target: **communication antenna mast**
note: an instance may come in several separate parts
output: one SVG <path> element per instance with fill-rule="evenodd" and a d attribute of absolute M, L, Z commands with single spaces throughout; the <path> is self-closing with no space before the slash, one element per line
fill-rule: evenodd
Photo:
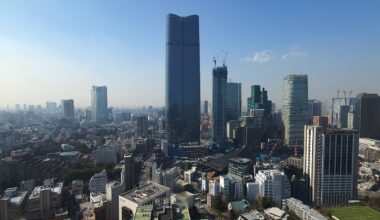
<path fill-rule="evenodd" d="M 216 68 L 216 62 L 217 56 L 215 57 L 213 57 L 214 68 Z"/>
<path fill-rule="evenodd" d="M 223 65 L 225 65 L 226 64 L 226 60 L 228 53 L 227 51 L 223 51 L 225 52 L 224 56 Z"/>
<path fill-rule="evenodd" d="M 338 89 L 337 92 L 337 98 L 340 98 L 340 89 Z"/>

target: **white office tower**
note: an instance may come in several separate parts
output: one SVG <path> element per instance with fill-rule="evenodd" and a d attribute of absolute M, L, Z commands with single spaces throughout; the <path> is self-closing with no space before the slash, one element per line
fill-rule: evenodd
<path fill-rule="evenodd" d="M 114 220 L 118 220 L 119 218 L 119 211 L 118 213 L 119 205 L 119 195 L 121 195 L 124 191 L 125 187 L 124 183 L 121 183 L 117 181 L 112 181 L 114 182 L 107 183 L 106 186 L 106 197 L 109 202 L 109 206 L 110 219 Z"/>
<path fill-rule="evenodd" d="M 290 184 L 288 179 L 286 175 L 278 170 L 261 170 L 257 173 L 256 178 L 256 182 L 259 186 L 259 193 L 261 197 L 268 197 L 273 199 L 277 207 L 282 207 L 282 203 L 285 199 L 290 198 Z"/>
<path fill-rule="evenodd" d="M 107 91 L 107 87 L 105 86 L 94 86 L 93 85 L 91 94 L 92 96 L 91 105 L 92 109 L 93 119 L 97 122 L 103 122 L 107 120 L 108 118 L 108 110 Z"/>
<path fill-rule="evenodd" d="M 246 184 L 247 191 L 246 195 L 246 199 L 247 198 L 249 202 L 251 202 L 255 200 L 257 195 L 259 192 L 259 184 L 254 182 L 249 182 L 247 183 Z"/>
<path fill-rule="evenodd" d="M 89 182 L 89 189 L 90 193 L 105 193 L 106 189 L 107 179 L 107 174 L 106 170 L 103 170 L 99 173 L 97 173 L 92 176 Z"/>
<path fill-rule="evenodd" d="M 285 138 L 284 140 L 285 144 L 293 146 L 302 146 L 303 142 L 303 134 L 304 126 L 308 124 L 308 75 L 289 75 L 284 78 L 283 85 L 283 96 L 282 119 L 284 124 L 285 132 Z"/>
<path fill-rule="evenodd" d="M 353 130 L 343 129 L 328 129 L 324 131 L 322 127 L 314 126 L 305 126 L 305 134 L 304 165 L 303 167 L 308 189 L 309 200 L 315 205 L 324 206 L 334 206 L 347 204 L 349 200 L 357 199 L 357 168 L 358 146 L 358 132 Z"/>
<path fill-rule="evenodd" d="M 220 185 L 219 181 L 218 181 L 214 179 L 210 180 L 209 181 L 209 194 L 213 196 L 215 196 L 219 195 L 220 191 Z"/>

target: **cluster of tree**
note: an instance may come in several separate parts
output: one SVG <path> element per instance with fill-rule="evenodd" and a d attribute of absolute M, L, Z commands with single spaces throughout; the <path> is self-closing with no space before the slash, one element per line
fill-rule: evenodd
<path fill-rule="evenodd" d="M 255 199 L 254 201 L 253 199 L 252 206 L 253 208 L 259 211 L 263 211 L 263 210 L 271 207 L 275 207 L 276 205 L 273 199 L 269 197 L 262 197 L 258 194 Z"/>
<path fill-rule="evenodd" d="M 107 172 L 107 175 L 108 179 L 112 181 L 114 180 L 118 180 L 120 176 L 120 170 L 114 169 L 114 164 L 107 165 L 97 164 L 98 165 L 92 164 L 80 164 L 78 165 L 67 169 L 63 177 L 64 184 L 66 185 L 70 184 L 73 180 L 75 180 L 79 179 L 85 181 L 83 182 L 88 182 L 93 175 L 103 170 L 104 168 Z"/>
<path fill-rule="evenodd" d="M 43 142 L 38 144 L 37 144 L 31 148 L 34 155 L 37 156 L 45 156 L 49 153 L 53 153 L 61 151 L 61 144 L 53 140 L 47 140 Z"/>

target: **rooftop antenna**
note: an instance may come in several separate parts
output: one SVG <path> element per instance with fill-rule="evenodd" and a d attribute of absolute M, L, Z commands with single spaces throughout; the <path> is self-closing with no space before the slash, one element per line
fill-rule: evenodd
<path fill-rule="evenodd" d="M 216 68 L 216 57 L 213 57 L 214 68 Z"/>
<path fill-rule="evenodd" d="M 223 62 L 223 66 L 225 66 L 226 62 L 226 60 L 228 53 L 229 52 L 225 51 L 225 54 Z"/>
<path fill-rule="evenodd" d="M 352 88 L 349 92 L 349 98 L 353 97 L 352 96 L 352 91 L 353 93 Z"/>
<path fill-rule="evenodd" d="M 340 89 L 338 89 L 337 92 L 337 98 L 340 98 Z"/>

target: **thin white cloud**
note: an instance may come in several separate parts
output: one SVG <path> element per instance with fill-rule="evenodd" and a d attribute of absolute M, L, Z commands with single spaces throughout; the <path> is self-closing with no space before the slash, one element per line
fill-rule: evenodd
<path fill-rule="evenodd" d="M 273 50 L 265 49 L 266 50 L 255 52 L 252 56 L 248 56 L 241 59 L 242 62 L 246 62 L 261 63 L 269 62 L 271 60 L 275 57 L 274 52 Z"/>
<path fill-rule="evenodd" d="M 297 44 L 292 47 L 285 53 L 281 56 L 281 60 L 287 60 L 297 58 L 305 57 L 309 55 L 309 53 L 307 51 L 301 50 L 301 44 Z"/>

